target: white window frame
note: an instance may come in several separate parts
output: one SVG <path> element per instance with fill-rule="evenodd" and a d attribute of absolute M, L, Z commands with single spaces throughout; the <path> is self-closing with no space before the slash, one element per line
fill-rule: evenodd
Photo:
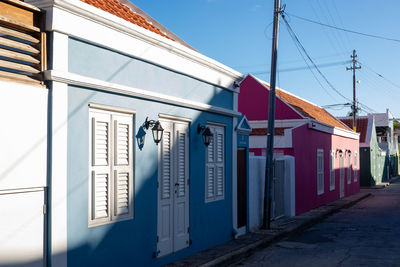
<path fill-rule="evenodd" d="M 354 169 L 354 182 L 358 182 L 358 154 L 356 150 L 354 153 L 354 161 L 353 165 Z"/>
<path fill-rule="evenodd" d="M 335 151 L 331 150 L 330 153 L 330 167 L 329 165 L 330 171 L 330 191 L 336 190 L 335 189 Z"/>
<path fill-rule="evenodd" d="M 351 184 L 351 174 L 352 172 L 351 167 L 352 165 L 351 160 L 352 154 L 350 150 L 348 153 L 347 159 L 348 157 L 347 162 L 347 169 L 348 167 L 347 174 L 347 184 Z"/>
<path fill-rule="evenodd" d="M 206 149 L 206 156 L 205 160 L 206 164 L 205 172 L 205 202 L 207 203 L 225 199 L 225 135 L 225 125 L 207 122 L 206 127 L 209 127 L 213 135 L 211 142 Z M 222 135 L 222 150 L 221 155 L 222 156 L 218 157 L 217 148 L 217 141 L 218 135 Z M 221 180 L 218 179 L 218 171 L 222 174 Z M 213 172 L 213 178 L 209 180 L 209 174 Z M 222 192 L 218 192 L 218 185 L 222 188 Z M 210 158 L 209 154 L 211 152 L 212 158 Z M 212 149 L 212 151 L 209 150 Z"/>
<path fill-rule="evenodd" d="M 134 169 L 133 165 L 134 159 L 134 155 L 133 151 L 134 145 L 134 119 L 135 111 L 128 109 L 107 106 L 95 104 L 89 104 L 89 171 L 88 194 L 89 198 L 88 209 L 88 227 L 92 227 L 112 223 L 119 221 L 133 219 L 134 195 Z M 94 206 L 95 198 L 93 187 L 94 187 L 95 172 L 98 167 L 94 159 L 95 150 L 92 150 L 94 142 L 94 122 L 99 117 L 108 118 L 109 125 L 108 134 L 108 163 L 100 167 L 107 172 L 109 177 L 107 191 L 108 201 L 107 208 L 108 206 L 107 215 L 100 218 L 95 218 L 93 204 Z M 120 122 L 128 128 L 127 159 L 124 163 L 118 158 L 114 156 L 117 154 L 117 135 L 118 137 L 117 127 Z M 127 210 L 122 213 L 118 214 L 118 208 L 116 205 L 118 201 L 118 192 L 115 191 L 121 188 L 117 185 L 118 181 L 118 173 L 123 174 L 127 174 L 127 179 L 128 205 Z"/>
<path fill-rule="evenodd" d="M 324 192 L 324 150 L 322 149 L 317 149 L 317 162 L 316 166 L 317 174 L 317 193 L 318 195 L 322 195 Z"/>

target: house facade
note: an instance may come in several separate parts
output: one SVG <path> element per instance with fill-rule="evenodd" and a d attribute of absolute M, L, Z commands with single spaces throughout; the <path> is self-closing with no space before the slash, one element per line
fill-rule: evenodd
<path fill-rule="evenodd" d="M 357 128 L 357 132 L 360 133 L 360 185 L 368 187 L 380 184 L 389 180 L 391 176 L 396 176 L 398 172 L 398 146 L 397 137 L 391 129 L 389 121 L 388 110 L 386 113 L 370 114 L 367 116 L 358 116 L 356 122 Z M 344 123 L 350 127 L 352 127 L 353 119 L 349 117 L 340 117 L 339 119 Z M 379 126 L 376 126 L 376 120 L 379 120 Z M 379 136 L 377 133 L 379 130 Z"/>
<path fill-rule="evenodd" d="M 359 192 L 359 134 L 353 132 L 345 125 L 323 109 L 309 102 L 278 88 L 276 101 L 274 143 L 274 157 L 278 158 L 282 156 L 293 156 L 295 161 L 295 215 L 301 214 L 311 209 L 349 195 Z M 249 75 L 241 83 L 241 91 L 239 97 L 239 111 L 246 115 L 253 130 L 250 135 L 249 146 L 251 155 L 258 156 L 264 156 L 266 151 L 269 85 L 253 76 Z"/>
<path fill-rule="evenodd" d="M 27 2 L 46 12 L 45 29 L 49 37 L 49 67 L 43 74 L 48 90 L 48 113 L 47 131 L 49 138 L 44 142 L 47 147 L 45 164 L 46 208 L 43 261 L 50 266 L 160 266 L 227 241 L 247 230 L 238 220 L 237 149 L 245 149 L 244 159 L 248 156 L 246 133 L 248 129 L 237 110 L 239 89 L 233 84 L 243 75 L 199 53 L 128 1 L 105 0 L 28 0 Z M 207 144 L 204 139 L 206 128 L 213 134 Z"/>

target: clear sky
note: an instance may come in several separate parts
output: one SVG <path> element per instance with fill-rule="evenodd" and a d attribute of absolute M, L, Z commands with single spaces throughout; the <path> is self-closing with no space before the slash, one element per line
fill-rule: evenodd
<path fill-rule="evenodd" d="M 400 39 L 400 1 L 396 0 L 281 0 L 281 5 L 286 4 L 286 19 L 309 55 L 336 90 L 349 99 L 352 99 L 352 71 L 346 71 L 346 67 L 350 67 L 350 57 L 352 50 L 356 49 L 362 68 L 356 72 L 356 79 L 361 81 L 357 86 L 357 100 L 363 104 L 361 115 L 373 112 L 386 112 L 387 107 L 396 118 L 400 118 L 400 42 L 377 39 L 345 32 L 325 27 L 296 18 L 295 15 L 322 23 L 363 33 L 395 39 Z M 274 0 L 130 0 L 135 4 L 201 53 L 214 59 L 244 74 L 251 73 L 268 82 L 270 81 L 270 63 L 273 11 Z M 335 104 L 344 104 L 349 102 L 334 91 L 319 74 L 316 70 L 310 71 L 289 34 L 285 23 L 281 20 L 279 33 L 277 85 L 285 90 L 321 106 Z M 340 105 L 326 110 L 335 115 L 346 115 L 351 107 Z"/>

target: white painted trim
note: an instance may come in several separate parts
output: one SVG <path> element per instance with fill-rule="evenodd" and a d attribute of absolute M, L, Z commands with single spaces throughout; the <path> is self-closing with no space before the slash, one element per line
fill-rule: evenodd
<path fill-rule="evenodd" d="M 242 113 L 228 109 L 222 108 L 199 102 L 185 99 L 136 88 L 132 87 L 109 82 L 72 73 L 53 70 L 45 71 L 45 79 L 73 85 L 102 90 L 109 92 L 111 92 L 138 97 L 146 99 L 189 108 L 235 117 L 239 117 Z"/>
<path fill-rule="evenodd" d="M 232 217 L 232 222 L 233 228 L 237 234 L 235 235 L 237 236 L 244 233 L 238 229 L 237 214 L 238 214 L 237 205 L 237 197 L 238 199 L 237 192 L 237 148 L 237 135 L 234 130 L 233 132 L 232 130 Z M 237 118 L 233 118 L 233 127 L 235 126 L 237 122 Z"/>
<path fill-rule="evenodd" d="M 158 116 L 159 118 L 164 119 L 176 121 L 186 122 L 191 123 L 192 121 L 192 119 L 183 117 L 170 115 L 168 114 L 163 114 L 162 113 L 158 114 Z"/>
<path fill-rule="evenodd" d="M 64 33 L 69 36 L 99 44 L 114 50 L 123 52 L 136 57 L 179 71 L 224 87 L 229 90 L 238 92 L 238 89 L 233 87 L 233 81 L 243 78 L 242 74 L 210 58 L 203 55 L 198 52 L 127 21 L 102 10 L 77 0 L 26 0 L 33 4 L 48 11 L 48 20 L 46 24 L 46 30 Z M 219 78 L 210 76 L 210 70 L 226 77 Z M 175 58 L 171 61 L 171 54 Z M 188 69 L 188 64 L 191 65 Z"/>
<path fill-rule="evenodd" d="M 54 32 L 52 36 L 53 38 L 52 49 L 49 51 L 53 51 L 51 56 L 52 60 L 52 65 L 53 69 L 56 69 L 60 71 L 68 71 L 68 36 L 64 34 L 56 32 Z"/>
<path fill-rule="evenodd" d="M 295 127 L 306 122 L 308 122 L 308 119 L 290 119 L 286 120 L 275 120 L 275 127 L 284 128 Z M 267 128 L 268 124 L 268 120 L 264 120 L 256 121 L 252 120 L 254 121 L 249 121 L 250 126 L 253 128 Z"/>
<path fill-rule="evenodd" d="M 245 115 L 243 115 L 242 119 L 237 123 L 236 132 L 239 134 L 243 134 L 248 135 L 250 134 L 252 130 L 250 124 Z M 242 128 L 241 125 L 246 121 L 247 123 L 250 127 L 250 129 Z"/>
<path fill-rule="evenodd" d="M 67 138 L 68 114 L 68 88 L 66 84 L 55 82 L 53 82 L 52 87 L 52 157 L 51 161 L 52 165 L 51 182 L 51 211 L 49 215 L 51 218 L 51 248 L 52 266 L 67 267 L 67 180 L 67 149 L 68 142 Z"/>
<path fill-rule="evenodd" d="M 93 103 L 89 103 L 88 106 L 91 108 L 97 109 L 114 112 L 129 114 L 136 114 L 136 111 L 132 109 L 117 107 L 100 104 Z"/>
<path fill-rule="evenodd" d="M 352 131 L 351 130 L 347 130 L 329 125 L 315 120 L 314 119 L 310 119 L 308 123 L 308 128 L 311 129 L 317 130 L 323 132 L 353 139 L 359 140 L 360 136 L 360 134 Z"/>
<path fill-rule="evenodd" d="M 44 191 L 46 187 L 28 187 L 30 188 L 26 188 L 10 189 L 0 190 L 0 195 L 15 194 L 22 193 L 37 192 Z"/>

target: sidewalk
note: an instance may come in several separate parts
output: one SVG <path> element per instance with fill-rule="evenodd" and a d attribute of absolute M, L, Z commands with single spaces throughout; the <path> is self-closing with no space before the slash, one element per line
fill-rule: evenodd
<path fill-rule="evenodd" d="M 176 262 L 166 265 L 171 267 L 192 266 L 223 266 L 233 262 L 250 254 L 255 248 L 266 247 L 272 243 L 290 235 L 301 232 L 324 219 L 334 213 L 351 206 L 363 199 L 369 197 L 372 193 L 364 192 L 360 192 L 312 210 L 301 215 L 289 218 L 284 217 L 271 223 L 271 230 L 261 230 L 257 232 L 248 233 L 236 239 L 201 252 Z"/>

